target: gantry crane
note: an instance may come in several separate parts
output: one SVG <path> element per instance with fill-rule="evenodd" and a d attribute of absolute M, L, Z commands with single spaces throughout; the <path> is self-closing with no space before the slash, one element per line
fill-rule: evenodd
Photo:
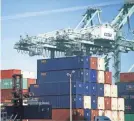
<path fill-rule="evenodd" d="M 110 54 L 114 59 L 114 63 L 113 65 L 114 69 L 114 73 L 113 75 L 115 82 L 119 81 L 120 67 L 120 53 L 126 53 L 129 51 L 134 51 L 134 41 L 128 41 L 122 34 L 122 29 L 125 24 L 128 23 L 130 29 L 130 24 L 129 20 L 132 15 L 134 15 L 134 4 L 125 3 L 122 7 L 116 17 L 109 23 L 102 23 L 100 17 L 101 10 L 97 8 L 88 8 L 82 19 L 74 29 L 69 28 L 61 30 L 57 30 L 43 34 L 40 34 L 36 36 L 28 36 L 27 34 L 25 38 L 20 37 L 20 41 L 16 43 L 15 44 L 14 48 L 22 52 L 27 53 L 30 55 L 28 56 L 43 55 L 45 51 L 47 56 L 47 52 L 51 52 L 51 58 L 54 58 L 56 53 L 60 51 L 59 57 L 62 56 L 66 56 L 87 55 L 91 55 L 104 56 L 106 61 L 105 66 L 106 66 L 106 70 L 109 70 L 109 60 L 111 59 Z M 95 18 L 99 20 L 97 24 L 93 21 Z"/>

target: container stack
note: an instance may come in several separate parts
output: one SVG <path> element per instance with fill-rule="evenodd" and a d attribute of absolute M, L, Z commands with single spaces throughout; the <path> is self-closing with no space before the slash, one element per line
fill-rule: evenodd
<path fill-rule="evenodd" d="M 30 84 L 36 84 L 36 81 L 35 76 L 33 72 L 23 71 L 15 69 L 10 69 L 12 70 L 1 70 L 1 78 L 0 76 L 1 82 L 0 81 L 1 85 L 0 83 L 1 87 L 1 102 L 4 103 L 9 103 L 11 102 L 12 94 L 12 75 L 15 74 L 23 74 L 23 83 L 22 81 L 23 89 L 23 93 L 27 93 L 28 91 L 29 86 L 30 88 Z"/>
<path fill-rule="evenodd" d="M 91 57 L 87 56 L 81 57 L 72 57 L 62 58 L 52 59 L 42 60 L 38 60 L 37 65 L 37 81 L 38 85 L 31 85 L 30 87 L 30 91 L 33 92 L 34 96 L 40 100 L 41 101 L 48 102 L 53 105 L 52 106 L 53 110 L 52 116 L 52 120 L 58 121 L 60 120 L 65 121 L 69 118 L 70 102 L 70 81 L 71 79 L 72 99 L 72 106 L 73 110 L 72 111 L 73 118 L 77 120 L 81 120 L 85 119 L 88 121 L 93 121 L 95 116 L 100 116 L 104 115 L 108 117 L 113 121 L 124 121 L 124 102 L 123 98 L 118 98 L 117 91 L 117 87 L 116 85 L 112 85 L 112 73 L 110 72 L 105 71 L 105 63 L 103 58 Z M 70 79 L 68 75 L 71 74 L 71 78 Z"/>
<path fill-rule="evenodd" d="M 119 97 L 123 97 L 125 100 L 125 121 L 134 121 L 134 72 L 130 72 L 132 73 L 121 73 L 120 76 L 120 82 L 117 83 L 118 89 L 118 93 Z"/>

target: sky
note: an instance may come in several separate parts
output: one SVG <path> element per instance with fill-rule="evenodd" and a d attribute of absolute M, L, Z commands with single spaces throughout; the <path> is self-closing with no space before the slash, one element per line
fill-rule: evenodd
<path fill-rule="evenodd" d="M 20 35 L 24 36 L 27 34 L 30 36 L 37 35 L 43 33 L 48 32 L 59 29 L 67 28 L 69 27 L 74 28 L 80 21 L 86 9 L 85 10 L 81 10 L 57 13 L 53 13 L 36 16 L 31 17 L 33 16 L 23 18 L 13 19 L 2 19 L 2 23 L 1 44 L 2 51 L 1 58 L 1 64 L 2 62 L 1 68 L 4 69 L 19 69 L 36 72 L 37 70 L 37 59 L 40 59 L 44 57 L 38 56 L 30 57 L 26 54 L 23 54 L 19 53 L 14 49 L 13 49 L 15 42 L 19 41 L 19 39 Z M 6 18 L 8 16 L 13 16 L 17 14 L 22 14 L 24 13 L 45 11 L 64 8 L 79 6 L 85 6 L 109 2 L 109 0 L 97 0 L 12 0 L 14 1 L 8 0 L 2 0 L 2 18 Z M 121 5 L 114 5 L 116 6 L 102 7 L 102 12 L 101 17 L 103 22 L 111 22 L 120 9 Z M 121 54 L 121 71 L 124 72 L 128 71 L 128 70 L 134 62 L 134 52 L 130 52 L 126 54 Z M 131 18 L 131 26 L 134 31 L 134 20 L 134 16 L 132 17 Z M 128 34 L 127 26 L 125 26 L 124 31 L 125 29 L 126 34 Z M 123 0 L 116 0 L 114 1 L 119 1 L 123 2 Z"/>

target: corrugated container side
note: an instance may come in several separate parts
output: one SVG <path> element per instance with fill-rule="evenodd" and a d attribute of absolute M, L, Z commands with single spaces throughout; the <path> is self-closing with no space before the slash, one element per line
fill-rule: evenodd
<path fill-rule="evenodd" d="M 42 72 L 38 71 L 37 74 L 37 78 L 39 83 L 52 82 L 58 82 L 65 81 L 65 82 L 69 81 L 69 76 L 68 78 L 67 73 L 72 73 L 70 72 L 75 71 L 72 75 L 72 81 L 79 81 L 84 82 L 88 82 L 92 81 L 90 79 L 90 73 L 89 69 L 79 69 L 75 70 L 62 70 L 56 71 Z"/>
<path fill-rule="evenodd" d="M 111 110 L 111 98 L 107 97 L 104 97 L 105 109 L 106 110 Z"/>
<path fill-rule="evenodd" d="M 105 84 L 112 84 L 112 73 L 107 71 L 106 71 L 104 75 L 105 75 Z"/>
<path fill-rule="evenodd" d="M 125 121 L 134 121 L 134 114 L 125 114 Z"/>
<path fill-rule="evenodd" d="M 42 101 L 50 103 L 52 106 L 52 108 L 70 108 L 70 96 L 45 96 L 41 97 L 38 97 L 40 102 L 41 101 Z M 73 95 L 72 98 L 72 107 L 75 108 L 84 108 L 84 105 L 83 96 L 79 95 Z"/>
<path fill-rule="evenodd" d="M 134 113 L 134 100 L 127 100 L 126 98 L 125 103 L 125 114 L 130 114 Z"/>
<path fill-rule="evenodd" d="M 97 57 L 90 57 L 90 68 L 93 69 L 97 70 L 98 66 L 97 68 L 98 62 Z"/>
<path fill-rule="evenodd" d="M 90 68 L 89 57 L 89 56 L 79 56 L 75 57 L 70 57 L 60 58 L 48 59 L 44 60 L 46 59 L 38 60 L 37 63 L 37 68 L 38 70 L 36 71 L 48 71 L 57 70 L 61 70 L 74 69 L 87 68 L 89 69 Z"/>
<path fill-rule="evenodd" d="M 91 99 L 91 109 L 97 109 L 97 106 L 98 100 L 97 96 L 92 96 Z"/>
<path fill-rule="evenodd" d="M 47 83 L 39 84 L 38 88 L 37 86 L 36 88 L 35 85 L 31 85 L 30 87 L 30 91 L 34 93 L 35 96 L 51 95 L 69 95 L 70 93 L 70 82 L 59 82 L 55 83 Z M 84 86 L 83 88 L 84 84 L 81 82 L 72 82 L 72 94 L 84 94 Z"/>
<path fill-rule="evenodd" d="M 120 81 L 123 82 L 134 82 L 134 72 L 131 72 L 127 73 L 120 73 Z"/>
<path fill-rule="evenodd" d="M 91 110 L 91 121 L 94 121 L 94 117 L 99 115 L 99 111 L 97 110 Z"/>
<path fill-rule="evenodd" d="M 118 82 L 120 83 L 116 83 L 118 87 L 118 91 L 119 93 L 126 92 L 124 93 L 130 92 L 134 92 L 134 82 L 124 82 L 126 83 L 122 82 Z"/>
<path fill-rule="evenodd" d="M 1 75 L 0 79 L 3 79 L 12 78 L 12 75 L 15 74 L 21 74 L 21 70 L 15 69 L 11 69 L 9 70 L 1 70 Z"/>

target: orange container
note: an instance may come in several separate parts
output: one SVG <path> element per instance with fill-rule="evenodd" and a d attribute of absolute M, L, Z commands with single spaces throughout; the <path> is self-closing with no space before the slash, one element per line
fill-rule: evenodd
<path fill-rule="evenodd" d="M 98 61 L 97 57 L 90 57 L 90 68 L 93 69 L 97 70 L 97 65 L 98 65 L 97 61 Z"/>
<path fill-rule="evenodd" d="M 111 98 L 107 97 L 104 97 L 105 109 L 106 110 L 111 110 Z"/>
<path fill-rule="evenodd" d="M 99 116 L 99 114 L 98 110 L 91 110 L 91 121 L 94 121 L 94 117 L 97 116 Z"/>
<path fill-rule="evenodd" d="M 110 72 L 106 71 L 105 74 L 105 84 L 112 84 L 112 72 Z"/>
<path fill-rule="evenodd" d="M 134 82 L 134 72 L 130 72 L 132 73 L 120 73 L 120 81 L 123 82 Z"/>
<path fill-rule="evenodd" d="M 36 84 L 36 79 L 31 79 L 29 77 L 27 83 L 28 81 L 28 86 L 29 88 L 31 84 Z"/>
<path fill-rule="evenodd" d="M 21 70 L 16 69 L 12 69 L 10 70 L 1 70 L 1 74 L 0 79 L 5 79 L 12 78 L 12 75 L 15 74 L 21 74 Z"/>

